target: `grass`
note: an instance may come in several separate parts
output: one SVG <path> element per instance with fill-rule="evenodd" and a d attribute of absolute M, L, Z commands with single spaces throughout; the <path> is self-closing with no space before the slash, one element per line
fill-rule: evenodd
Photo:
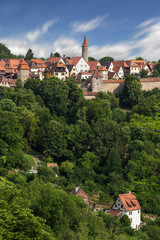
<path fill-rule="evenodd" d="M 35 150 L 31 148 L 30 148 L 26 151 L 25 152 L 26 154 L 33 155 L 41 155 L 41 153 L 36 151 L 37 150 Z"/>
<path fill-rule="evenodd" d="M 35 168 L 35 164 L 34 160 L 32 156 L 28 154 L 24 154 L 24 159 L 29 162 L 30 166 Z"/>

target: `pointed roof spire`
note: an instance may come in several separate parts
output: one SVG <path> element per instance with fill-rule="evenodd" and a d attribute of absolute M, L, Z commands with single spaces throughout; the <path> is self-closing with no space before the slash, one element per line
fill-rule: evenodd
<path fill-rule="evenodd" d="M 92 76 L 92 78 L 104 78 L 102 76 L 98 71 L 98 69 L 96 69 Z"/>
<path fill-rule="evenodd" d="M 86 35 L 85 33 L 83 44 L 82 46 L 87 46 L 88 47 Z"/>

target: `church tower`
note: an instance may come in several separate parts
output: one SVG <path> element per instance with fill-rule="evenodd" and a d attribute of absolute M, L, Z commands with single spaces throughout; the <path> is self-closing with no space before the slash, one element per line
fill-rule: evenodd
<path fill-rule="evenodd" d="M 86 35 L 85 33 L 83 44 L 82 47 L 82 56 L 87 63 L 88 61 L 88 47 Z"/>

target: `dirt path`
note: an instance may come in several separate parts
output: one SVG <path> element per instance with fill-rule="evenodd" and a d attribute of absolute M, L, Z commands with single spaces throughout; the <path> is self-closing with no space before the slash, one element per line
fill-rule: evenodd
<path fill-rule="evenodd" d="M 39 158 L 40 157 L 42 157 L 42 155 L 35 155 L 33 156 L 32 156 L 35 163 L 35 170 L 37 170 L 38 166 L 42 165 L 41 164 L 41 162 Z"/>

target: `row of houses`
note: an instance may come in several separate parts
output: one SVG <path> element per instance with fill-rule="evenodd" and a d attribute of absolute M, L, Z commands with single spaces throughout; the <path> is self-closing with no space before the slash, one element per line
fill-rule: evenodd
<path fill-rule="evenodd" d="M 26 61 L 23 59 L 8 59 L 0 60 L 0 86 L 9 86 L 14 87 L 15 85 L 16 79 L 20 78 L 24 82 L 29 78 L 38 78 L 42 80 L 46 77 L 49 78 L 55 76 L 62 80 L 66 80 L 68 77 L 72 77 L 82 82 L 89 80 L 88 90 L 91 89 L 91 91 L 97 91 L 102 90 L 100 86 L 103 80 L 108 80 L 113 79 L 115 80 L 122 79 L 126 76 L 131 75 L 138 75 L 142 69 L 147 70 L 148 76 L 152 75 L 155 65 L 154 63 L 149 63 L 145 60 L 125 60 L 109 62 L 92 61 L 88 61 L 88 47 L 86 35 L 85 34 L 84 41 L 82 47 L 82 56 L 74 57 L 70 59 L 63 55 L 63 57 L 50 57 L 45 61 L 41 59 L 31 59 L 30 61 Z M 98 78 L 99 80 L 98 87 L 93 88 L 93 84 L 95 87 L 98 81 L 93 81 Z"/>

